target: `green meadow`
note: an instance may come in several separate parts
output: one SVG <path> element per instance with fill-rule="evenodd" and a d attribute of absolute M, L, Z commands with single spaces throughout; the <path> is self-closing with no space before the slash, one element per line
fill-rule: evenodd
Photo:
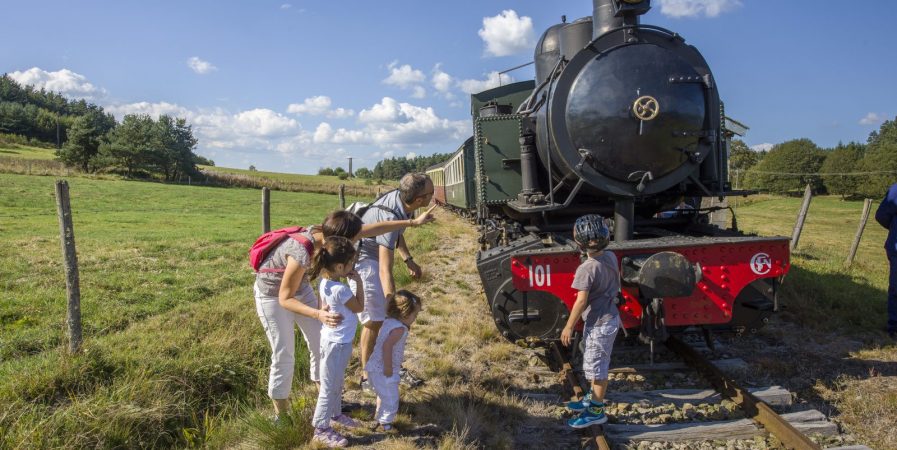
<path fill-rule="evenodd" d="M 0 143 L 0 156 L 37 160 L 51 160 L 55 159 L 55 149 L 35 147 L 8 143 Z"/>
<path fill-rule="evenodd" d="M 65 285 L 54 194 L 54 178 L 0 173 L 0 292 L 0 448 L 103 447 L 165 447 L 207 444 L 218 421 L 233 417 L 239 409 L 262 402 L 267 382 L 268 346 L 256 315 L 251 289 L 253 275 L 248 266 L 247 249 L 261 231 L 260 191 L 76 178 L 69 179 L 81 285 L 84 352 L 76 356 L 65 355 Z M 317 223 L 338 204 L 333 195 L 275 192 L 271 194 L 271 227 Z M 297 378 L 307 378 L 307 360 L 298 360 Z"/>

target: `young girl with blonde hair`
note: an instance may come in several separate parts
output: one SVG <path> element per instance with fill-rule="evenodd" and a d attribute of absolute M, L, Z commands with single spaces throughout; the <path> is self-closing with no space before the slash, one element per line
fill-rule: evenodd
<path fill-rule="evenodd" d="M 391 430 L 399 405 L 399 396 L 400 368 L 404 358 L 404 350 L 409 330 L 422 308 L 421 298 L 406 290 L 399 290 L 396 294 L 387 298 L 387 305 L 386 318 L 379 333 L 372 353 L 365 368 L 372 386 L 377 395 L 377 406 L 375 417 L 383 431 Z"/>

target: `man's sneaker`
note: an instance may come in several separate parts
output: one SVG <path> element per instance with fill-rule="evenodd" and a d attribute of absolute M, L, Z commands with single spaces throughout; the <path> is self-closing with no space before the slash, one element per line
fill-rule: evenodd
<path fill-rule="evenodd" d="M 416 377 L 404 368 L 400 368 L 400 383 L 407 387 L 416 387 L 423 384 L 423 380 Z"/>
<path fill-rule="evenodd" d="M 391 424 L 387 424 L 377 423 L 371 430 L 375 432 L 388 432 L 394 429 L 394 428 Z"/>
<path fill-rule="evenodd" d="M 590 391 L 579 401 L 570 401 L 566 403 L 567 409 L 577 412 L 583 411 L 590 406 L 592 396 Z"/>
<path fill-rule="evenodd" d="M 359 422 L 344 414 L 339 414 L 341 415 L 336 416 L 331 419 L 331 423 L 335 423 L 343 426 L 349 428 L 357 428 L 361 426 Z"/>
<path fill-rule="evenodd" d="M 571 419 L 567 422 L 569 426 L 576 429 L 585 428 L 594 425 L 602 424 L 608 421 L 603 406 L 591 406 L 583 411 L 579 416 Z"/>
<path fill-rule="evenodd" d="M 360 385 L 361 389 L 364 393 L 369 394 L 376 395 L 376 392 L 375 392 L 369 379 L 367 378 L 362 378 Z"/>
<path fill-rule="evenodd" d="M 316 427 L 312 440 L 322 444 L 330 448 L 337 448 L 346 447 L 348 444 L 348 440 L 336 432 L 331 428 L 323 429 Z"/>

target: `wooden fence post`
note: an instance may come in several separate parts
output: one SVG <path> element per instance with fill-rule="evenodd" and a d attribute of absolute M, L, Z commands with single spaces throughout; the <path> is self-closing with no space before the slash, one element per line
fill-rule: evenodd
<path fill-rule="evenodd" d="M 812 192 L 810 184 L 807 184 L 804 193 L 803 201 L 801 209 L 795 225 L 791 240 L 790 251 L 794 252 L 797 247 L 800 236 L 809 208 L 812 196 Z"/>
<path fill-rule="evenodd" d="M 338 190 L 338 194 L 340 207 L 341 209 L 345 209 L 346 205 L 345 198 L 345 184 L 340 184 Z"/>
<path fill-rule="evenodd" d="M 64 267 L 66 275 L 67 301 L 67 332 L 69 340 L 69 353 L 76 353 L 80 351 L 82 340 L 79 275 L 69 195 L 67 180 L 57 180 L 55 187 L 62 253 L 64 258 Z"/>
<path fill-rule="evenodd" d="M 270 231 L 270 190 L 266 187 L 262 187 L 262 230 L 263 234 Z"/>
<path fill-rule="evenodd" d="M 854 260 L 859 246 L 864 229 L 871 211 L 872 199 L 865 199 L 861 218 L 855 238 L 851 247 L 850 252 L 846 261 L 846 266 L 849 268 Z"/>

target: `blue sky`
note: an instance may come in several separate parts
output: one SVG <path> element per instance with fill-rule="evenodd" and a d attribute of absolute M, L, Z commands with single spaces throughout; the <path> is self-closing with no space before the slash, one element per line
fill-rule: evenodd
<path fill-rule="evenodd" d="M 591 14 L 591 1 L 486 0 L 472 1 L 218 1 L 3 1 L 0 13 L 0 70 L 21 81 L 91 100 L 121 118 L 126 113 L 169 114 L 188 118 L 201 142 L 196 153 L 212 158 L 220 166 L 314 174 L 320 167 L 343 165 L 347 156 L 355 157 L 354 167 L 371 167 L 384 156 L 410 156 L 452 151 L 471 133 L 468 93 L 496 85 L 497 72 L 532 60 L 532 47 L 544 29 L 567 16 L 569 21 Z M 804 136 L 827 148 L 851 140 L 862 141 L 885 120 L 897 116 L 897 35 L 893 31 L 897 1 L 855 2 L 796 0 L 654 0 L 652 10 L 641 21 L 676 31 L 701 50 L 715 74 L 728 115 L 752 127 L 744 141 L 758 148 Z M 531 66 L 509 74 L 517 81 L 534 77 Z"/>

